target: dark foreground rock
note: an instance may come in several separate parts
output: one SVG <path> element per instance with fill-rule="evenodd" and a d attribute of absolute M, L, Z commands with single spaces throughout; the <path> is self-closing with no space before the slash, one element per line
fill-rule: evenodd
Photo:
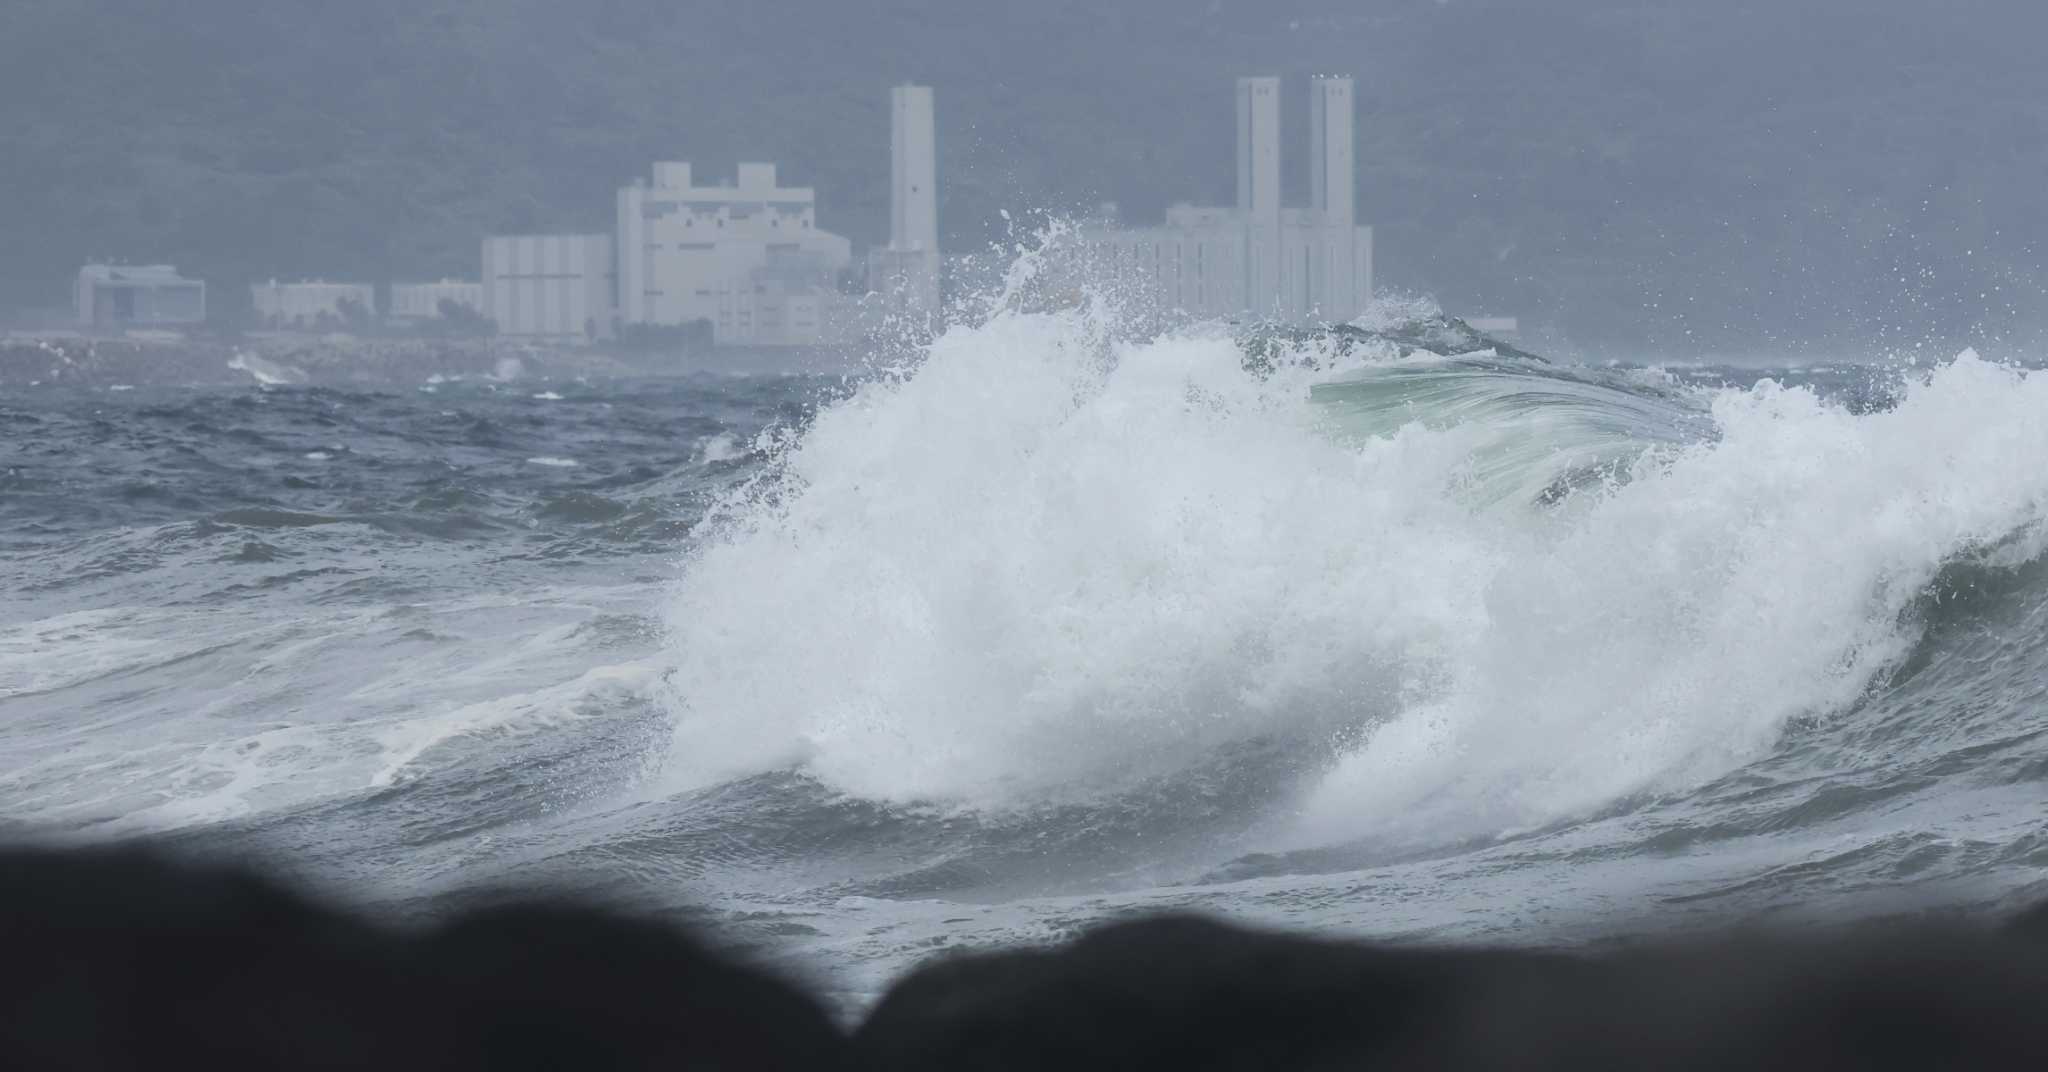
<path fill-rule="evenodd" d="M 182 864 L 132 851 L 0 853 L 0 1068 L 93 1070 L 186 1068 L 216 1070 L 604 1069 L 813 1070 L 843 1066 L 845 1042 L 817 1003 L 795 987 L 661 924 L 545 901 L 488 908 L 425 930 L 403 931 L 349 915 L 246 871 Z"/>
<path fill-rule="evenodd" d="M 1185 917 L 1110 925 L 1058 949 L 991 953 L 939 960 L 901 980 L 850 1036 L 797 986 L 665 924 L 547 899 L 487 907 L 428 927 L 407 929 L 354 916 L 243 870 L 186 864 L 131 850 L 0 852 L 0 1067 L 15 1069 L 893 1069 L 1122 1069 L 2043 1068 L 2048 1055 L 2048 911 L 2005 925 L 1895 924 L 1822 939 L 1751 935 L 1704 943 L 1598 954 L 1389 947 L 1268 934 Z"/>
<path fill-rule="evenodd" d="M 1127 923 L 1096 932 L 1061 950 L 996 953 L 926 967 L 898 983 L 861 1029 L 857 1043 L 874 1068 L 987 1070 L 1104 1068 L 1223 1069 L 1722 1069 L 2039 1068 L 2048 1060 L 2048 979 L 2038 935 L 1959 928 L 1891 927 L 1821 942 L 1750 936 L 1691 946 L 1595 956 L 1492 950 L 1402 949 L 1263 934 L 1190 918 Z"/>

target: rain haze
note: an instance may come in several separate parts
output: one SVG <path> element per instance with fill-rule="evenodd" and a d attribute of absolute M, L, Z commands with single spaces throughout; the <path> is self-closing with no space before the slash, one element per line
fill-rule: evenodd
<path fill-rule="evenodd" d="M 1876 344 L 2039 334 L 2048 72 L 2037 60 L 2048 12 L 2027 0 L 1796 0 L 1790 3 L 1617 0 L 1372 0 L 1362 3 L 1183 0 L 713 5 L 634 0 L 486 3 L 459 0 L 160 4 L 119 0 L 10 0 L 0 56 L 7 166 L 0 178 L 0 309 L 65 306 L 72 268 L 89 257 L 178 263 L 232 299 L 251 280 L 309 277 L 378 281 L 474 276 L 480 234 L 609 230 L 613 192 L 657 160 L 688 159 L 715 176 L 758 158 L 817 191 L 820 224 L 864 247 L 888 236 L 887 86 L 911 81 L 936 87 L 942 222 L 948 249 L 968 252 L 1004 235 L 1000 210 L 1072 212 L 1113 200 L 1131 220 L 1155 222 L 1174 201 L 1223 205 L 1233 196 L 1231 79 L 1266 73 L 1284 78 L 1287 200 L 1307 198 L 1307 77 L 1328 72 L 1357 79 L 1357 207 L 1375 231 L 1380 285 L 1436 298 L 1450 311 L 1515 316 L 1557 344 L 1604 356 L 1682 358 L 1794 348 L 1850 355 Z"/>
<path fill-rule="evenodd" d="M 434 918 L 501 884 L 549 884 L 715 928 L 857 1012 L 936 950 L 1028 947 L 1131 913 L 1182 910 L 1318 935 L 1568 944 L 1745 919 L 1856 919 L 1918 904 L 1985 917 L 2048 894 L 2048 62 L 2048 4 L 2019 0 L 1076 0 L 681 3 L 664 0 L 0 0 L 0 833 L 89 844 L 143 836 L 191 853 L 257 854 L 397 918 Z"/>

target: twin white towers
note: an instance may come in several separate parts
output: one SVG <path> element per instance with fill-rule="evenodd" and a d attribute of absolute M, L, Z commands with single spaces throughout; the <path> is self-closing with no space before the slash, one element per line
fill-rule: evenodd
<path fill-rule="evenodd" d="M 1281 79 L 1264 75 L 1237 80 L 1237 198 L 1235 209 L 1175 205 L 1160 228 L 1127 229 L 1107 220 L 1081 230 L 1081 249 L 1116 278 L 1126 293 L 1142 297 L 1161 311 L 1200 316 L 1252 316 L 1286 322 L 1343 322 L 1363 312 L 1372 294 L 1373 234 L 1357 224 L 1354 85 L 1349 77 L 1317 77 L 1310 86 L 1309 204 L 1304 208 L 1282 207 Z M 888 246 L 870 255 L 870 282 L 886 313 L 907 323 L 930 325 L 940 310 L 933 95 L 929 87 L 905 85 L 891 91 L 891 222 Z"/>
<path fill-rule="evenodd" d="M 1347 77 L 1317 77 L 1310 86 L 1310 202 L 1306 212 L 1282 212 L 1280 192 L 1280 78 L 1267 76 L 1239 78 L 1237 89 L 1238 211 L 1248 231 L 1246 309 L 1292 319 L 1315 317 L 1340 320 L 1355 316 L 1369 299 L 1371 234 L 1356 227 L 1353 81 Z"/>
<path fill-rule="evenodd" d="M 939 286 L 940 264 L 936 199 L 936 156 L 933 93 L 929 86 L 903 85 L 891 91 L 891 215 L 888 247 L 870 252 L 870 288 L 881 295 L 887 313 L 907 320 L 931 323 L 940 308 Z"/>
<path fill-rule="evenodd" d="M 1080 252 L 1085 271 L 1112 282 L 1125 306 L 1170 317 L 1233 318 L 1243 316 L 1288 323 L 1339 323 L 1355 318 L 1369 303 L 1372 287 L 1372 231 L 1356 223 L 1353 83 L 1349 77 L 1319 77 L 1311 86 L 1310 203 L 1304 208 L 1282 207 L 1281 142 L 1281 79 L 1268 76 L 1237 80 L 1237 196 L 1235 206 L 1172 205 L 1162 226 L 1127 229 L 1109 214 L 1080 230 Z"/>

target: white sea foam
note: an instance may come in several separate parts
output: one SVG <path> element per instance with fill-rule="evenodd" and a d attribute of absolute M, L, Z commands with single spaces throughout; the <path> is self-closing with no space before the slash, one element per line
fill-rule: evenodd
<path fill-rule="evenodd" d="M 256 383 L 263 386 L 278 386 L 306 382 L 307 376 L 302 370 L 279 364 L 238 350 L 226 365 L 230 370 L 248 372 Z"/>
<path fill-rule="evenodd" d="M 943 336 L 914 376 L 868 387 L 826 411 L 689 561 L 668 613 L 676 664 L 666 682 L 677 725 L 668 785 L 700 784 L 743 771 L 793 764 L 852 794 L 991 807 L 1109 784 L 1188 762 L 1224 740 L 1315 733 L 1331 740 L 1329 769 L 1309 779 L 1295 839 L 1311 843 L 1368 835 L 1449 836 L 1539 822 L 1641 790 L 1711 776 L 1767 751 L 1789 718 L 1841 710 L 1912 640 L 1901 614 L 1944 561 L 2043 519 L 2048 490 L 2048 380 L 1964 356 L 1909 390 L 1895 411 L 1860 416 L 1773 383 L 1713 400 L 1714 437 L 1638 460 L 1628 481 L 1559 509 L 1468 494 L 1474 459 L 1499 443 L 1484 423 L 1418 422 L 1360 439 L 1330 434 L 1301 377 L 1252 378 L 1229 339 L 1196 335 L 1114 347 L 1080 316 L 1006 316 Z"/>
<path fill-rule="evenodd" d="M 1557 531 L 1510 528 L 1443 688 L 1405 710 L 1344 759 L 1310 797 L 1302 825 L 1308 841 L 1363 833 L 1481 831 L 1540 822 L 1628 794 L 1707 778 L 1766 752 L 1790 717 L 1838 713 L 1911 644 L 1914 632 L 1904 613 L 1944 562 L 2042 524 L 2048 498 L 2048 376 L 1997 367 L 1969 353 L 1910 388 L 1896 410 L 1860 416 L 1772 383 L 1715 399 L 1718 440 L 1642 462 L 1634 478 Z"/>
<path fill-rule="evenodd" d="M 701 443 L 700 464 L 710 464 L 727 461 L 741 456 L 744 451 L 733 435 L 726 433 L 722 433 L 707 437 Z"/>
<path fill-rule="evenodd" d="M 0 750 L 0 791 L 19 815 L 50 825 L 82 824 L 104 833 L 171 828 L 253 814 L 433 775 L 449 760 L 439 750 L 501 744 L 576 719 L 612 715 L 644 702 L 645 683 L 653 672 L 588 628 L 598 605 L 638 597 L 632 588 L 538 587 L 516 594 L 474 594 L 426 606 L 293 609 L 277 616 L 257 608 L 225 617 L 206 609 L 127 607 L 54 616 L 0 631 L 0 695 L 17 700 L 158 671 L 186 675 L 190 690 L 146 689 L 124 704 L 60 706 L 12 723 L 8 749 Z M 427 621 L 450 631 L 433 639 L 412 634 Z M 407 647 L 408 658 L 383 661 L 395 644 Z"/>
<path fill-rule="evenodd" d="M 867 388 L 823 413 L 785 459 L 782 479 L 736 510 L 733 530 L 707 543 L 681 581 L 670 615 L 678 666 L 669 679 L 679 717 L 672 773 L 686 785 L 761 766 L 799 762 L 841 789 L 885 799 L 942 798 L 989 804 L 1176 767 L 1227 741 L 1386 716 L 1429 682 L 1465 630 L 1492 567 L 1493 541 L 1443 485 L 1468 451 L 1459 434 L 1402 434 L 1352 447 L 1318 431 L 1304 372 L 1252 378 L 1230 338 L 1199 334 L 1138 345 L 1110 345 L 1081 313 L 1005 317 L 942 337 L 914 377 Z"/>

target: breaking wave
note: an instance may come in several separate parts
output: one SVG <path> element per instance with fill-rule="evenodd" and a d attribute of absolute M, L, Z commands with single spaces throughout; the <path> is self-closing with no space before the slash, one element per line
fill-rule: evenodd
<path fill-rule="evenodd" d="M 1265 835 L 1275 847 L 1491 836 L 1584 814 L 1645 793 L 1684 791 L 1770 754 L 1792 725 L 1844 717 L 1914 651 L 1924 625 L 1917 611 L 1947 566 L 1968 561 L 2010 571 L 2040 556 L 2048 509 L 2048 376 L 1962 356 L 1900 382 L 1890 405 L 1860 412 L 1801 387 L 1693 388 L 1653 373 L 1565 369 L 1510 352 L 1419 346 L 1413 323 L 1254 340 L 1221 324 L 1126 340 L 1079 307 L 1052 313 L 1005 311 L 937 338 L 915 370 L 859 387 L 795 431 L 755 444 L 775 461 L 707 519 L 666 610 L 671 663 L 663 689 L 676 726 L 660 787 L 666 794 L 772 770 L 793 770 L 846 797 L 986 815 L 1109 797 L 1261 749 Z"/>

